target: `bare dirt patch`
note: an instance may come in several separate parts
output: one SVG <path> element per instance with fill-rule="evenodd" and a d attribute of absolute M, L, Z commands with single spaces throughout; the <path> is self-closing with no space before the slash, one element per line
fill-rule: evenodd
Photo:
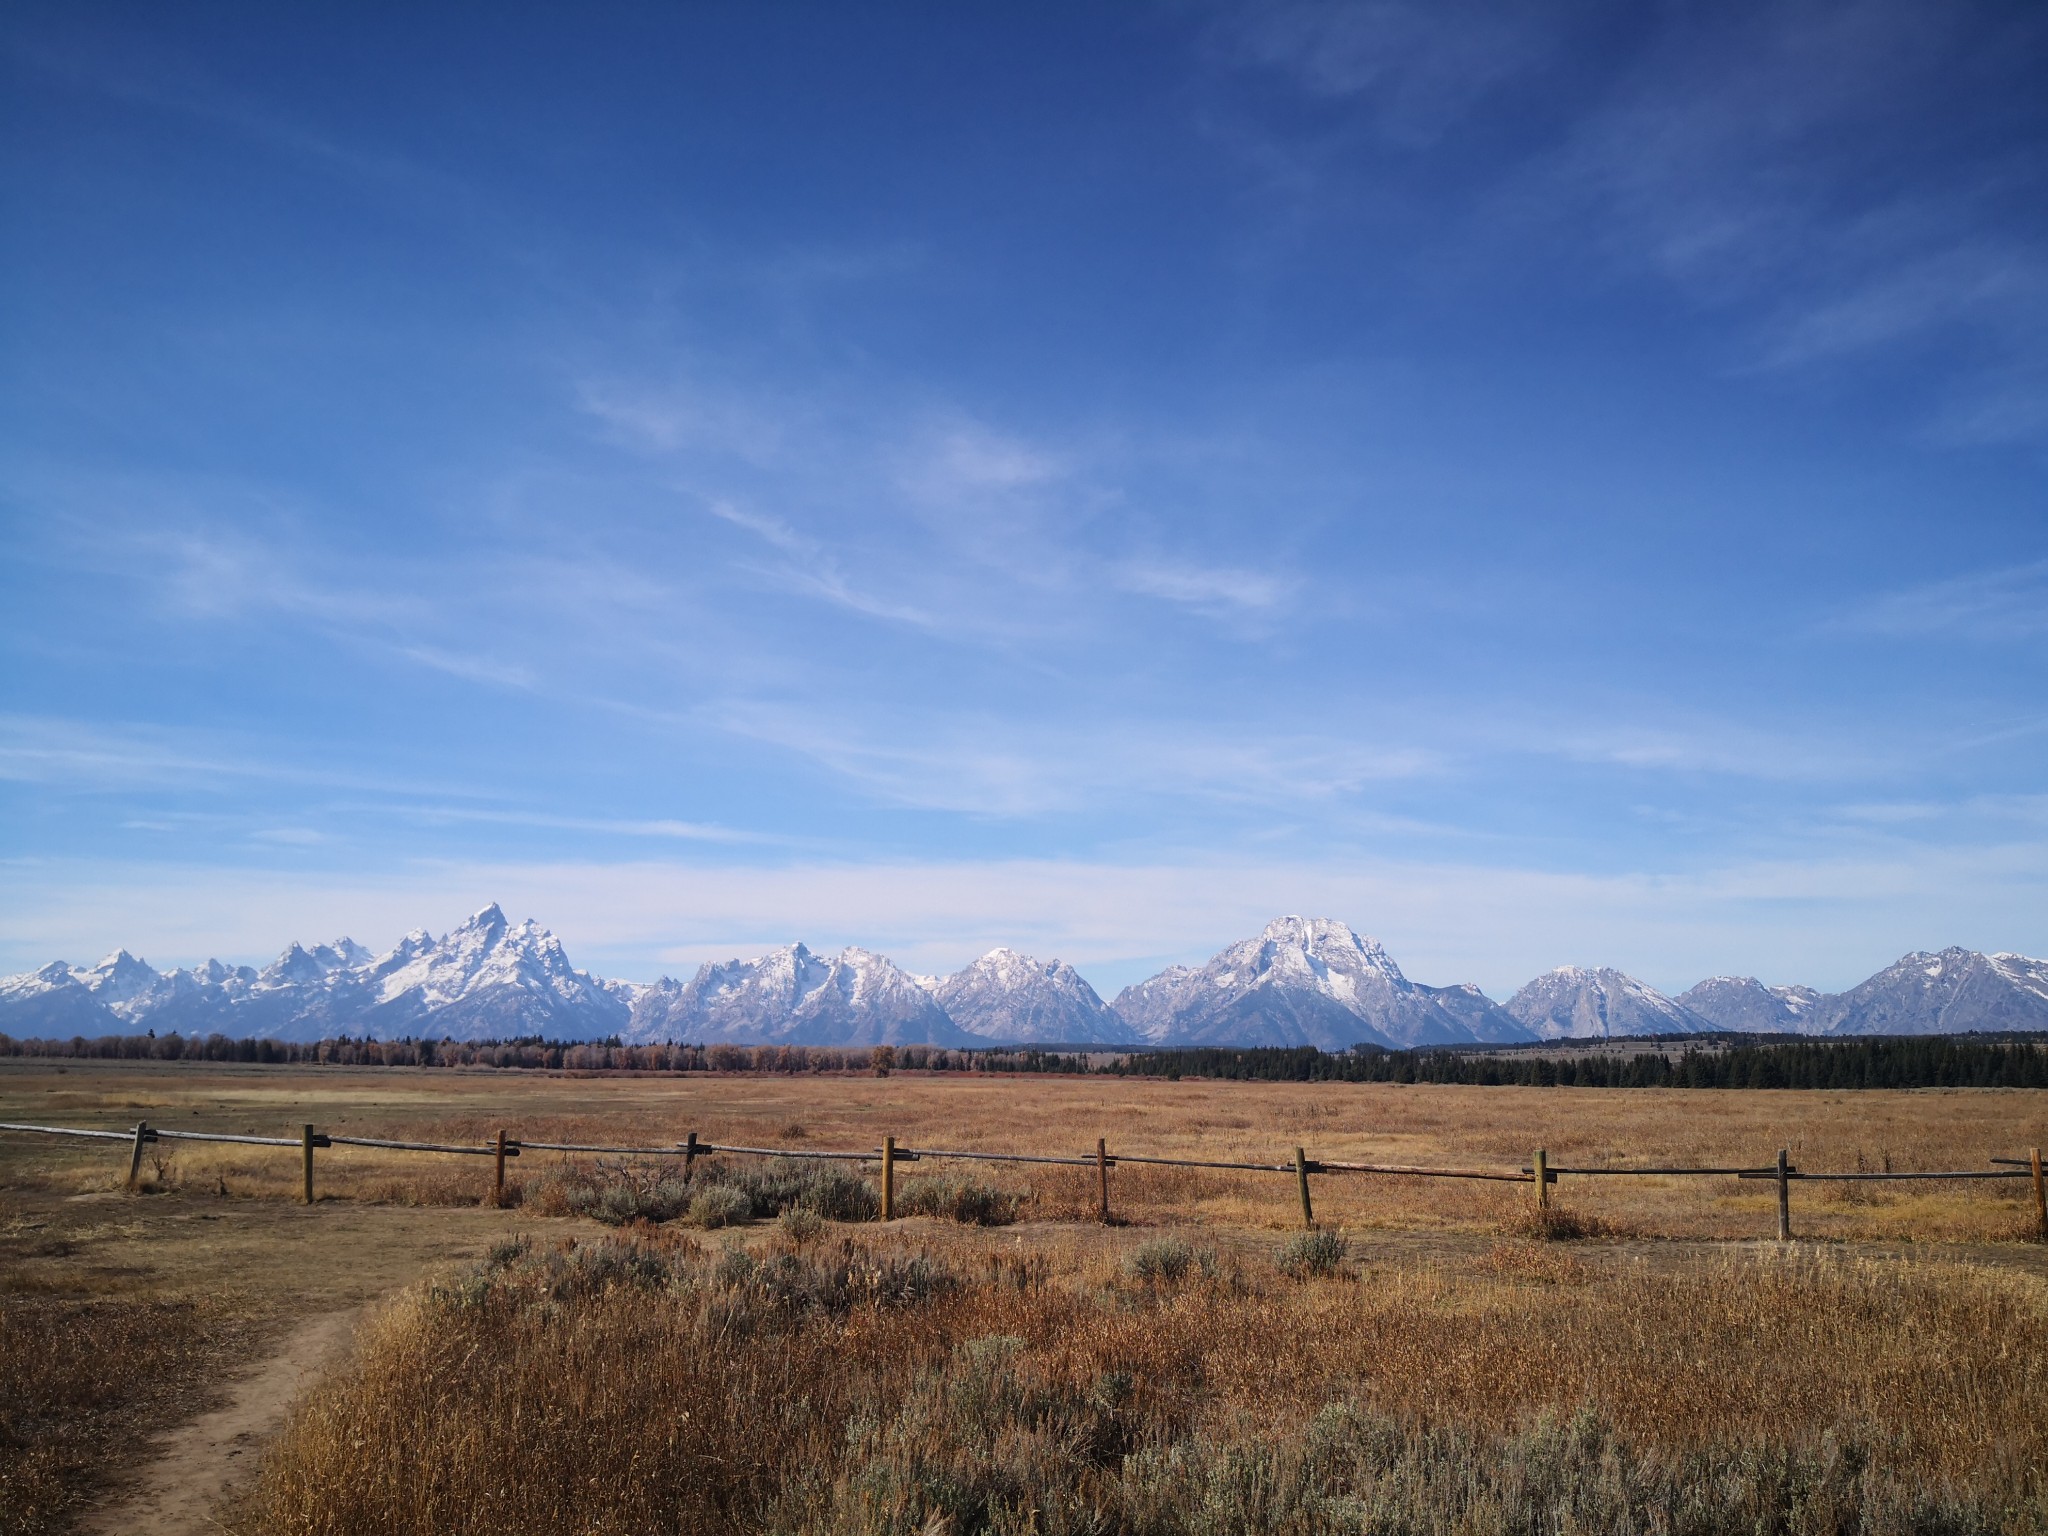
<path fill-rule="evenodd" d="M 225 1403 L 156 1437 L 145 1460 L 77 1528 L 85 1536 L 123 1536 L 140 1528 L 161 1536 L 198 1536 L 219 1529 L 212 1513 L 225 1494 L 255 1468 L 258 1453 L 281 1428 L 288 1408 L 345 1349 L 360 1312 L 356 1308 L 315 1315 L 290 1324 L 274 1351 L 225 1387 Z"/>

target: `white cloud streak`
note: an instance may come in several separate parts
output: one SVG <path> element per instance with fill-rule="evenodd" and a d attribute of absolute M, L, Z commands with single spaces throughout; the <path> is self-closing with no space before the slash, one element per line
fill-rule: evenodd
<path fill-rule="evenodd" d="M 1830 627 L 1838 631 L 1901 638 L 1946 636 L 1984 642 L 2019 641 L 2048 633 L 2048 561 L 2037 562 L 1963 575 L 1884 594 L 1838 616 Z"/>

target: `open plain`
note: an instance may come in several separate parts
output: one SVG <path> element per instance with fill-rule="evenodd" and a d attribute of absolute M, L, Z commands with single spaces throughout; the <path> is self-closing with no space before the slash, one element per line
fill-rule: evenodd
<path fill-rule="evenodd" d="M 292 1416 L 281 1388 L 248 1412 L 232 1472 L 200 1488 L 239 1528 L 320 1530 L 973 1529 L 1346 1529 L 1392 1509 L 1410 1524 L 1509 1521 L 1517 1500 L 1662 1499 L 1693 1509 L 1714 1477 L 1735 1478 L 1757 1520 L 1798 1496 L 1879 1523 L 1966 1514 L 1983 1529 L 2039 1529 L 2048 1447 L 2048 1268 L 2025 1182 L 1794 1185 L 1794 1244 L 1776 1244 L 1773 1186 L 1724 1178 L 1562 1178 L 1551 1223 L 1534 1223 L 1530 1185 L 1329 1174 L 1312 1180 L 1317 1226 L 1344 1242 L 1303 1267 L 1292 1175 L 1124 1165 L 1110 1172 L 1113 1225 L 1098 1222 L 1092 1168 L 910 1163 L 901 1182 L 970 1178 L 1008 1201 L 998 1227 L 916 1216 L 889 1224 L 756 1219 L 685 1236 L 686 1219 L 614 1230 L 538 1196 L 565 1178 L 672 1179 L 667 1164 L 527 1152 L 498 1207 L 489 1159 L 336 1148 L 317 1154 L 315 1206 L 300 1205 L 293 1149 L 158 1142 L 132 1195 L 122 1144 L 0 1135 L 0 1480 L 8 1532 L 51 1531 L 194 1502 L 179 1429 L 232 1408 L 313 1331 L 366 1320 L 356 1355 L 336 1355 Z M 1781 1147 L 1811 1170 L 1975 1169 L 2048 1140 L 2043 1095 L 2016 1091 L 1761 1093 L 1265 1084 L 1005 1076 L 612 1076 L 18 1060 L 0 1061 L 0 1120 L 121 1130 L 134 1123 L 282 1136 L 309 1122 L 330 1133 L 481 1144 L 502 1128 L 524 1139 L 665 1146 L 685 1138 L 796 1148 L 932 1147 L 1077 1155 L 1092 1151 L 1280 1163 L 1302 1145 L 1311 1158 L 1515 1170 L 1541 1145 L 1557 1166 L 1762 1165 Z M 1452 1463 L 1519 1464 L 1562 1456 L 1567 1488 L 1446 1491 Z M 1252 1510 L 1243 1488 L 1210 1487 L 1211 1527 L 1189 1514 L 1189 1459 L 1238 1467 L 1246 1475 L 1296 1489 Z M 1330 1449 L 1332 1414 L 1385 1452 L 1368 1466 Z M 922 1425 L 918 1448 L 860 1430 L 877 1416 Z M 849 1275 L 940 1276 L 854 1298 Z M 943 1405 L 980 1392 L 989 1422 L 976 1431 Z M 516 1454 L 534 1469 L 511 1484 L 487 1470 Z M 761 1421 L 763 1391 L 808 1405 Z"/>

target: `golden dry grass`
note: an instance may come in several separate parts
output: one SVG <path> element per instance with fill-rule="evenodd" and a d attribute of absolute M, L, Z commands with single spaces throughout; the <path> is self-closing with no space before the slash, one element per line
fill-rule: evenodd
<path fill-rule="evenodd" d="M 720 1309 L 630 1287 L 508 1305 L 503 1338 L 472 1338 L 470 1313 L 417 1292 L 380 1323 L 355 1375 L 307 1411 L 244 1524 L 303 1530 L 465 1529 L 477 1509 L 508 1517 L 504 1529 L 909 1530 L 926 1474 L 987 1515 L 1009 1497 L 1120 1512 L 1108 1529 L 1168 1530 L 1191 1500 L 1242 1516 L 1238 1472 L 1297 1489 L 1376 1487 L 1392 1528 L 1498 1529 L 1537 1467 L 1570 1462 L 1580 1528 L 1678 1528 L 1609 1478 L 1652 1498 L 1694 1497 L 1713 1457 L 1748 1468 L 1754 1500 L 1817 1477 L 1816 1509 L 1856 1508 L 1855 1529 L 1905 1518 L 1922 1484 L 1984 1512 L 2000 1480 L 2039 1501 L 2007 1423 L 2047 1419 L 2038 1368 L 2044 1275 L 2022 1184 L 1795 1187 L 1795 1228 L 1839 1246 L 1837 1260 L 1783 1254 L 1732 1259 L 1714 1243 L 1773 1230 L 1771 1189 L 1727 1180 L 1566 1180 L 1556 1196 L 1592 1244 L 1530 1243 L 1528 1186 L 1319 1177 L 1317 1215 L 1352 1238 L 1351 1280 L 1283 1283 L 1272 1260 L 1299 1220 L 1291 1176 L 1123 1166 L 1111 1174 L 1118 1227 L 1096 1226 L 1092 1169 L 922 1163 L 902 1178 L 969 1172 L 1020 1194 L 1022 1225 L 993 1235 L 929 1220 L 832 1231 L 878 1259 L 921 1245 L 971 1283 L 923 1307 L 852 1310 L 798 1328 L 731 1286 Z M 286 1136 L 303 1121 L 346 1134 L 482 1143 L 501 1126 L 527 1139 L 672 1144 L 684 1138 L 814 1147 L 930 1146 L 1085 1153 L 1102 1134 L 1116 1151 L 1280 1162 L 1299 1144 L 1318 1158 L 1514 1167 L 1542 1144 L 1556 1163 L 1764 1162 L 1783 1144 L 1806 1167 L 1970 1167 L 2048 1139 L 2048 1096 L 2023 1092 L 1742 1093 L 947 1077 L 636 1077 L 0 1061 L 0 1118 L 113 1128 L 135 1121 Z M 260 1324 L 388 1289 L 514 1229 L 589 1246 L 592 1223 L 489 1208 L 490 1161 L 338 1149 L 318 1154 L 319 1207 L 298 1208 L 296 1150 L 159 1144 L 141 1197 L 122 1194 L 125 1147 L 0 1136 L 0 1294 L 55 1303 L 124 1296 L 152 1306 L 213 1297 L 223 1319 Z M 988 1332 L 1021 1339 L 1003 1390 L 1059 1404 L 1059 1434 L 1102 1431 L 1082 1389 L 1122 1374 L 1141 1384 L 1140 1455 L 1082 1467 L 1045 1439 L 1054 1430 L 1002 1418 L 978 1441 L 946 1406 L 978 1370 L 969 1341 Z M 1133 1247 L 1164 1240 L 1215 1251 L 1208 1278 L 1164 1289 L 1125 1271 Z M 295 1500 L 336 1489 L 344 1409 L 384 1481 L 319 1515 Z M 57 1395 L 47 1422 L 74 1444 L 97 1443 L 85 1397 Z M 721 1317 L 729 1333 L 691 1377 L 677 1361 Z M 533 1153 L 513 1165 L 515 1192 L 571 1164 Z M 450 1339 L 476 1346 L 474 1374 L 435 1375 Z M 700 1386 L 745 1398 L 753 1415 L 691 1407 Z M 1273 1529 L 1345 1528 L 1299 1502 Z M 169 1351 L 155 1381 L 193 1383 L 196 1356 Z M 1908 1239 L 1938 1261 L 1858 1260 Z M 771 1258 L 783 1236 L 755 1225 L 737 1239 Z M 1201 1464 L 1236 1469 L 1206 1493 L 1187 1481 Z M 1476 1470 L 1464 1506 L 1445 1491 L 1459 1466 Z M 482 1404 L 526 1403 L 509 1431 Z M 109 1333 L 101 1355 L 115 1369 L 129 1346 Z M 41 1509 L 78 1494 L 62 1473 Z M 1582 1407 L 1604 1428 L 1557 1429 Z M 705 1467 L 754 1467 L 729 1487 Z M 874 1426 L 923 1425 L 905 1441 Z"/>
<path fill-rule="evenodd" d="M 1026 1257 L 1000 1242 L 919 1257 L 889 1239 L 830 1241 L 812 1253 L 708 1251 L 672 1236 L 507 1257 L 464 1280 L 414 1291 L 377 1321 L 350 1373 L 300 1409 L 234 1524 L 247 1533 L 854 1531 L 1224 1532 L 1376 1529 L 2038 1530 L 2048 1517 L 2048 1288 L 2037 1278 L 1965 1266 L 1877 1264 L 1790 1252 L 1722 1258 L 1684 1275 L 1583 1264 L 1551 1247 L 1502 1243 L 1477 1260 L 1289 1282 L 1268 1266 L 1204 1252 L 1178 1282 L 1138 1277 L 1128 1253 L 1052 1245 Z M 917 1298 L 913 1266 L 959 1280 Z"/>
<path fill-rule="evenodd" d="M 0 1296 L 0 1534 L 34 1536 L 65 1529 L 93 1483 L 93 1474 L 151 1415 L 180 1408 L 174 1397 L 236 1351 L 242 1322 L 226 1309 L 202 1300 L 78 1300 L 44 1296 Z"/>
<path fill-rule="evenodd" d="M 2048 1095 L 2022 1090 L 1787 1092 L 1485 1088 L 1421 1085 L 1269 1084 L 998 1077 L 571 1076 L 500 1072 L 248 1068 L 200 1064 L 0 1062 L 0 1116 L 112 1127 L 146 1117 L 163 1124 L 289 1135 L 304 1120 L 339 1133 L 481 1143 L 502 1127 L 530 1140 L 673 1144 L 693 1129 L 712 1142 L 874 1148 L 887 1133 L 908 1145 L 1086 1154 L 1103 1134 L 1114 1152 L 1279 1162 L 1304 1145 L 1313 1158 L 1514 1169 L 1541 1144 L 1555 1165 L 1763 1165 L 1785 1146 L 1796 1164 L 1818 1170 L 1972 1168 L 2048 1141 Z M 1801 1185 L 1793 1195 L 1801 1235 L 1876 1241 L 2000 1241 L 2027 1235 L 2032 1217 L 2023 1180 L 1983 1184 Z M 1775 1229 L 1771 1187 L 1727 1179 L 1564 1179 L 1558 1198 L 1614 1233 L 1699 1238 L 1764 1237 Z M 1513 1218 L 1525 1188 L 1332 1174 L 1314 1181 L 1319 1218 L 1348 1229 L 1491 1231 Z M 1298 1219 L 1287 1177 L 1124 1165 L 1112 1175 L 1118 1215 L 1137 1222 L 1278 1230 Z M 319 1154 L 319 1189 L 325 1197 L 428 1204 L 476 1201 L 489 1189 L 488 1161 L 339 1149 Z M 289 1198 L 298 1180 L 291 1150 L 181 1146 L 170 1157 L 169 1178 L 185 1187 Z M 999 1176 L 1032 1194 L 1027 1215 L 1067 1220 L 1093 1209 L 1092 1173 L 1031 1166 Z M 84 1183 L 119 1184 L 119 1150 L 36 1147 L 0 1146 L 0 1179 L 31 1164 Z M 550 1157 L 530 1153 L 515 1170 L 531 1177 Z"/>

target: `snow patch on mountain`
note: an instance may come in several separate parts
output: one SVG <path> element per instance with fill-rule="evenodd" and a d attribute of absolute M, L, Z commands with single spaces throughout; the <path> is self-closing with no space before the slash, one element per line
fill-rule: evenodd
<path fill-rule="evenodd" d="M 1802 1032 L 1822 995 L 1806 986 L 1768 986 L 1753 977 L 1722 976 L 1705 979 L 1674 999 L 1678 1004 L 1701 1017 L 1717 1030 L 1768 1033 Z"/>
<path fill-rule="evenodd" d="M 1112 1005 L 1128 1024 L 1151 1042 L 1174 1045 L 1313 1045 L 1326 1050 L 1344 1050 L 1362 1042 L 1393 1048 L 1531 1039 L 1523 1027 L 1475 989 L 1433 989 L 1410 982 L 1380 944 L 1335 919 L 1286 916 L 1271 922 L 1258 936 L 1229 946 L 1200 968 L 1177 966 L 1121 992 Z"/>
<path fill-rule="evenodd" d="M 2048 1031 L 2048 962 L 2014 954 L 1985 955 L 1955 946 L 1936 953 L 1912 952 L 1847 992 L 1822 999 L 1813 1014 L 1814 1031 L 1832 1034 L 1945 1034 L 1975 1031 Z"/>
<path fill-rule="evenodd" d="M 998 948 L 948 978 L 915 976 L 862 948 L 820 957 L 798 943 L 756 958 L 704 966 L 689 982 L 666 979 L 649 986 L 598 977 L 573 966 L 556 936 L 530 920 L 513 925 L 493 903 L 441 938 L 416 928 L 381 956 L 345 937 L 309 947 L 294 943 L 262 969 L 214 961 L 161 973 L 123 949 L 88 967 L 59 962 L 0 980 L 0 1032 L 26 1037 L 168 1032 L 311 1039 L 336 1035 L 588 1039 L 617 1034 L 635 1039 L 828 1045 L 1149 1042 L 1172 1045 L 1404 1046 L 1729 1029 L 1827 1034 L 1931 1034 L 1986 1030 L 2048 1031 L 2048 960 L 1956 949 L 1909 954 L 1851 990 L 1834 996 L 1737 977 L 1711 977 L 1674 1000 L 1615 970 L 1566 967 L 1530 982 L 1503 1008 L 1473 986 L 1430 987 L 1409 981 L 1378 943 L 1331 919 L 1282 918 L 1199 967 L 1176 965 L 1123 990 L 1108 1007 L 1072 967 Z"/>
<path fill-rule="evenodd" d="M 1070 1043 L 1133 1043 L 1137 1033 L 1104 1003 L 1090 984 L 1071 966 L 1058 960 L 1041 961 L 1005 947 L 985 954 L 960 971 L 927 988 L 958 1026 L 983 1040 L 1023 1044 Z"/>
<path fill-rule="evenodd" d="M 835 956 L 821 957 L 799 942 L 755 958 L 704 964 L 687 984 L 664 977 L 636 1000 L 627 1036 L 637 1040 L 848 1046 L 919 1043 L 965 1045 L 978 1042 L 956 1025 L 929 991 L 883 956 L 852 946 Z"/>
<path fill-rule="evenodd" d="M 1715 1027 L 1706 1019 L 1631 976 L 1614 969 L 1564 966 L 1531 980 L 1505 1004 L 1507 1011 L 1542 1039 L 1585 1038 L 1703 1032 Z"/>

